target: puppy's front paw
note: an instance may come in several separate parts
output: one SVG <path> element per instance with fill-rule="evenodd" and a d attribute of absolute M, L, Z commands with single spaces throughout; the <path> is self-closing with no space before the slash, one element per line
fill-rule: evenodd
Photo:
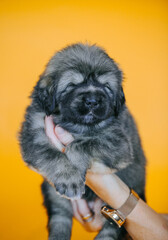
<path fill-rule="evenodd" d="M 85 181 L 84 177 L 81 176 L 80 172 L 75 169 L 69 169 L 69 171 L 65 173 L 63 173 L 56 177 L 56 181 L 54 184 L 57 192 L 62 195 L 68 198 L 72 199 L 76 199 L 81 198 L 81 197 L 85 192 Z"/>

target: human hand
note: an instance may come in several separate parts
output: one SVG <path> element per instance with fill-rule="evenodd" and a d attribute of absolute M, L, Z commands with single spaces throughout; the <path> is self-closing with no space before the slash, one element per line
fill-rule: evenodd
<path fill-rule="evenodd" d="M 85 199 L 71 200 L 72 205 L 74 217 L 82 224 L 87 231 L 98 231 L 102 228 L 103 224 L 103 223 L 100 211 L 102 205 L 102 201 L 98 198 L 96 198 L 96 200 L 88 205 L 88 204 Z M 51 116 L 47 117 L 45 117 L 45 128 L 46 134 L 51 142 L 59 151 L 64 152 L 67 145 L 71 143 L 74 139 L 72 135 L 70 133 L 58 126 L 54 126 L 54 124 Z M 84 220 L 85 217 L 86 219 L 88 215 L 88 220 Z M 91 173 L 89 173 L 90 177 Z"/>

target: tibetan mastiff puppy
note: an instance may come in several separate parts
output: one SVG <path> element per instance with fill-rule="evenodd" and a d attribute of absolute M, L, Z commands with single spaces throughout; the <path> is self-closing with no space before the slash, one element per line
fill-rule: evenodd
<path fill-rule="evenodd" d="M 69 46 L 58 52 L 52 57 L 47 66 L 33 90 L 31 97 L 32 100 L 26 111 L 25 118 L 20 133 L 20 141 L 22 156 L 27 165 L 32 168 L 43 176 L 45 180 L 42 186 L 42 190 L 44 197 L 44 203 L 47 209 L 49 219 L 48 224 L 50 240 L 66 240 L 70 239 L 73 213 L 70 199 L 81 198 L 85 198 L 88 202 L 94 200 L 96 196 L 89 188 L 85 186 L 85 176 L 87 171 L 93 163 L 97 163 L 97 167 L 96 171 L 105 171 L 108 169 L 115 172 L 130 188 L 133 188 L 144 200 L 145 172 L 145 159 L 137 129 L 134 121 L 125 103 L 125 98 L 122 86 L 122 72 L 112 58 L 101 48 L 95 45 L 82 44 L 80 43 Z M 67 150 L 63 153 L 57 150 L 50 142 L 45 133 L 44 119 L 46 115 L 52 115 L 54 124 L 60 126 L 70 132 L 73 136 L 75 140 L 65 148 Z M 106 221 L 102 229 L 97 236 L 95 240 L 120 239 L 122 230 L 117 228 Z"/>

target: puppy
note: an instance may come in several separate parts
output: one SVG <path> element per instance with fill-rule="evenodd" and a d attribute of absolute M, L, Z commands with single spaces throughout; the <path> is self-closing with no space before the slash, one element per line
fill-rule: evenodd
<path fill-rule="evenodd" d="M 145 172 L 145 162 L 146 162 L 135 123 L 125 103 L 125 98 L 122 86 L 122 72 L 114 61 L 108 55 L 103 49 L 95 45 L 79 44 L 69 46 L 58 52 L 52 57 L 34 89 L 31 96 L 32 101 L 26 111 L 25 118 L 20 133 L 20 141 L 22 156 L 27 165 L 32 168 L 43 176 L 45 180 L 42 186 L 42 190 L 44 197 L 44 203 L 47 209 L 49 219 L 48 223 L 50 240 L 66 240 L 70 239 L 73 213 L 71 203 L 69 199 L 73 199 L 82 197 L 89 201 L 93 201 L 96 196 L 89 188 L 85 186 L 85 176 L 87 171 L 93 163 L 97 165 L 96 171 L 100 172 L 109 170 L 114 172 L 131 188 L 133 188 L 144 200 Z M 59 152 L 50 142 L 45 133 L 44 119 L 46 115 L 52 115 L 54 124 L 62 127 L 68 131 L 74 136 L 75 140 L 66 147 L 65 153 Z M 96 240 L 121 239 L 121 230 L 106 222 L 100 233 L 96 236 Z"/>

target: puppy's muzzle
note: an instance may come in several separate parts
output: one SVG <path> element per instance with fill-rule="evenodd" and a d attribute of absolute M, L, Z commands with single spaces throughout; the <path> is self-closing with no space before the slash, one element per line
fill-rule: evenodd
<path fill-rule="evenodd" d="M 88 97 L 87 99 L 86 97 L 85 104 L 85 108 L 86 106 L 89 110 L 96 109 L 99 107 L 100 103 L 100 101 L 94 97 Z"/>
<path fill-rule="evenodd" d="M 105 97 L 103 93 L 102 95 L 102 92 L 94 92 L 96 93 L 89 92 L 91 93 L 84 94 L 82 101 L 83 101 L 85 108 L 89 110 L 89 111 L 91 110 L 95 110 L 102 106 L 103 101 L 105 101 Z"/>

